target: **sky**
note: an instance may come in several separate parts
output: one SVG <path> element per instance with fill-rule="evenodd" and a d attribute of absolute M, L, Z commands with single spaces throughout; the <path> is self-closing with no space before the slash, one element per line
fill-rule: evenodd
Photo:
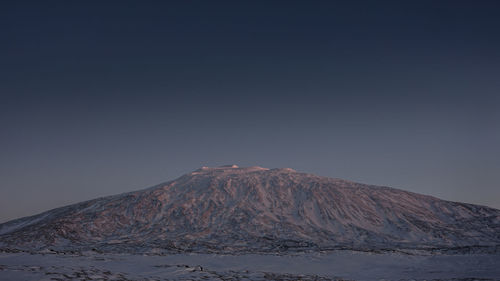
<path fill-rule="evenodd" d="M 398 188 L 446 199 L 500 208 L 500 16 L 500 3 L 496 1 L 418 1 L 3 1 L 0 6 L 0 223 L 80 201 L 144 188 L 175 178 L 203 166 L 234 164 L 241 166 L 289 167 L 302 172 Z"/>

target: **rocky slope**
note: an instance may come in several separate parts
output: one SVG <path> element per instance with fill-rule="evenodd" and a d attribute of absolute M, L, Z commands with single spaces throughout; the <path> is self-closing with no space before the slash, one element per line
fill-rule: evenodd
<path fill-rule="evenodd" d="M 495 247 L 500 244 L 500 210 L 476 205 L 446 201 L 432 197 L 386 187 L 373 186 L 297 172 L 291 169 L 269 169 L 258 167 L 240 168 L 234 165 L 212 168 L 204 167 L 172 181 L 139 191 L 96 199 L 48 211 L 41 214 L 11 221 L 0 225 L 0 248 L 81 250 L 94 249 L 101 251 L 165 252 L 180 251 L 215 252 L 270 252 L 304 250 L 319 250 L 343 248 L 364 249 L 394 249 L 478 247 Z"/>

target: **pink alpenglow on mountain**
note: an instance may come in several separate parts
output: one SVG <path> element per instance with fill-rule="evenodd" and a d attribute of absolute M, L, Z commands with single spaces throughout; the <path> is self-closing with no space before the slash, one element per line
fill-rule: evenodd
<path fill-rule="evenodd" d="M 374 186 L 298 172 L 292 169 L 270 169 L 259 167 L 240 168 L 236 164 L 214 168 L 204 167 L 176 179 L 147 189 L 101 198 L 59 208 L 36 215 L 11 221 L 0 225 L 0 247 L 6 249 L 22 249 L 41 250 L 45 249 L 78 250 L 97 249 L 104 252 L 190 252 L 211 253 L 317 251 L 337 249 L 386 250 L 396 249 L 465 250 L 497 249 L 500 242 L 500 210 L 482 206 L 453 202 L 387 187 Z"/>

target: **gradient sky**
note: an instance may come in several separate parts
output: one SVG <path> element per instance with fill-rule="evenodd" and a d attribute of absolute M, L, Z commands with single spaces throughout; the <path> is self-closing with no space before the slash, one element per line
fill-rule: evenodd
<path fill-rule="evenodd" d="M 200 167 L 235 163 L 241 166 L 288 167 L 320 175 L 394 187 L 451 200 L 500 207 L 500 3 L 495 1 L 418 1 L 216 1 L 13 1 L 0 3 L 0 221 L 26 216 L 70 203 L 143 188 L 177 177 Z"/>

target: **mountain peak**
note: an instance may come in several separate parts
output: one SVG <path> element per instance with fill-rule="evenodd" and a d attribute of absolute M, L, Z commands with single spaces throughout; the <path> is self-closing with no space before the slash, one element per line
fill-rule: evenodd
<path fill-rule="evenodd" d="M 264 168 L 259 166 L 241 167 L 237 165 L 233 164 L 229 165 L 226 165 L 214 167 L 210 167 L 204 166 L 192 172 L 191 175 L 198 174 L 214 173 L 233 174 L 245 173 L 259 171 L 264 171 L 269 170 L 268 168 Z"/>
<path fill-rule="evenodd" d="M 226 168 L 239 168 L 239 166 L 234 164 L 231 164 L 227 165 L 223 165 L 219 167 Z"/>
<path fill-rule="evenodd" d="M 129 193 L 100 198 L 52 210 L 38 215 L 0 224 L 0 246 L 27 247 L 98 247 L 103 250 L 135 249 L 149 247 L 175 251 L 179 249 L 193 251 L 279 251 L 292 248 L 329 249 L 341 247 L 360 248 L 401 248 L 450 247 L 480 245 L 487 246 L 500 244 L 500 210 L 468 204 L 452 202 L 391 188 L 377 188 L 373 186 L 297 172 L 289 168 L 240 167 L 234 164 L 216 167 L 203 167 L 177 179 L 154 187 Z"/>

